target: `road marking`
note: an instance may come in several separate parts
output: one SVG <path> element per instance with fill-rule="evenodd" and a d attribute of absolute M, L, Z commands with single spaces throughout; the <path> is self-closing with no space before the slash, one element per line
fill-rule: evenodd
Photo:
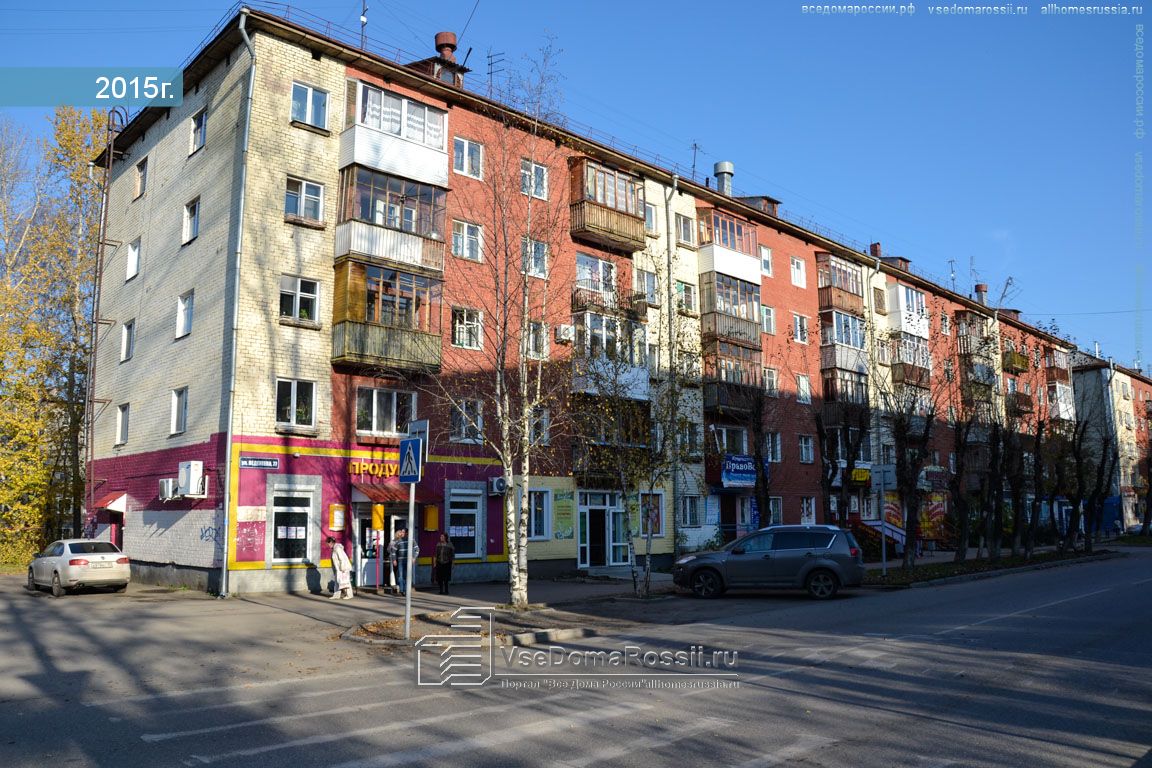
<path fill-rule="evenodd" d="M 148 716 L 152 718 L 229 708 L 240 707 L 271 702 L 280 702 L 288 700 L 309 698 L 367 690 L 373 690 L 400 685 L 411 685 L 411 681 L 407 680 L 383 681 L 370 685 L 330 689 L 292 694 L 290 699 L 280 696 L 207 705 L 149 712 Z M 120 722 L 126 719 L 122 717 L 109 717 L 110 722 Z"/>
<path fill-rule="evenodd" d="M 798 742 L 778 750 L 774 754 L 758 757 L 735 766 L 735 768 L 767 768 L 791 762 L 806 755 L 814 750 L 830 746 L 838 741 L 837 740 L 812 734 L 803 734 Z"/>
<path fill-rule="evenodd" d="M 671 733 L 650 736 L 629 741 L 625 744 L 609 747 L 583 756 L 577 760 L 556 762 L 554 765 L 570 768 L 583 768 L 601 762 L 614 761 L 640 750 L 657 749 L 694 736 L 702 731 L 716 731 L 736 725 L 735 721 L 708 717 L 685 726 L 674 726 L 675 730 Z"/>
<path fill-rule="evenodd" d="M 297 686 L 302 682 L 337 679 L 349 677 L 362 677 L 367 675 L 383 673 L 387 670 L 382 669 L 374 672 L 361 670 L 350 672 L 302 678 L 299 676 L 286 679 L 264 681 L 242 684 L 194 689 L 179 691 L 166 691 L 157 693 L 105 699 L 91 702 L 84 702 L 82 706 L 89 707 L 106 706 L 141 701 L 145 701 L 230 691 L 261 688 L 292 684 Z"/>
<path fill-rule="evenodd" d="M 235 722 L 222 725 L 189 730 L 165 733 L 147 733 L 140 736 L 141 740 L 152 743 L 191 736 L 222 732 L 256 726 L 331 715 L 362 712 L 383 707 L 449 696 L 451 691 L 430 695 L 426 694 L 402 699 L 394 699 L 358 705 L 326 709 L 319 713 L 314 712 L 286 715 L 281 715 L 258 719 Z"/>
<path fill-rule="evenodd" d="M 1148 578 L 1150 579 L 1146 579 L 1138 581 L 1132 583 L 1133 586 L 1136 586 L 1151 582 L 1152 582 L 1152 578 Z"/>
<path fill-rule="evenodd" d="M 480 713 L 491 714 L 521 708 L 533 708 L 548 702 L 573 698 L 579 694 L 572 693 L 552 696 L 532 701 L 512 703 L 484 708 L 476 707 L 464 712 L 453 712 L 407 721 L 394 721 L 383 725 L 350 731 L 340 731 L 335 733 L 317 735 L 289 741 L 283 741 L 264 746 L 245 749 L 209 756 L 191 755 L 191 758 L 201 764 L 211 764 L 222 760 L 259 755 L 274 751 L 309 746 L 371 735 L 452 721 L 458 721 Z"/>
<path fill-rule="evenodd" d="M 943 635 L 969 628 L 979 626 L 1026 613 L 1038 611 L 1049 607 L 1090 597 L 1110 591 L 1115 587 L 1111 587 L 1079 595 L 1012 612 L 991 617 L 975 622 L 938 631 L 934 634 Z"/>
<path fill-rule="evenodd" d="M 653 704 L 633 703 L 573 713 L 569 712 L 550 718 L 508 728 L 495 729 L 479 735 L 467 738 L 440 742 L 426 746 L 338 764 L 335 768 L 387 768 L 391 766 L 405 766 L 417 764 L 433 764 L 439 759 L 462 753 L 471 753 L 480 749 L 505 748 L 512 742 L 517 742 L 527 738 L 545 736 L 580 726 L 631 715 L 637 712 L 654 708 Z"/>

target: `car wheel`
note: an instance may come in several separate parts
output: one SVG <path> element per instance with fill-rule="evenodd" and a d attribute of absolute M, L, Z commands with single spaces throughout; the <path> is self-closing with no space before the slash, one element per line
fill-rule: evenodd
<path fill-rule="evenodd" d="M 125 591 L 127 587 L 127 584 L 114 585 L 112 589 L 115 592 L 120 593 Z"/>
<path fill-rule="evenodd" d="M 693 574 L 691 581 L 691 589 L 694 595 L 701 598 L 713 598 L 719 596 L 724 590 L 723 583 L 718 573 L 711 569 L 705 568 L 699 570 Z"/>
<path fill-rule="evenodd" d="M 33 570 L 29 567 L 27 575 L 27 581 L 26 588 L 30 591 L 34 592 L 38 589 L 35 582 Z"/>
<path fill-rule="evenodd" d="M 813 572 L 807 577 L 805 585 L 807 591 L 811 597 L 822 600 L 832 598 L 837 592 L 839 585 L 838 579 L 832 572 L 825 570 L 818 570 Z"/>
<path fill-rule="evenodd" d="M 66 594 L 66 590 L 61 584 L 58 573 L 54 572 L 53 575 L 51 586 L 52 595 L 57 598 L 62 597 Z"/>

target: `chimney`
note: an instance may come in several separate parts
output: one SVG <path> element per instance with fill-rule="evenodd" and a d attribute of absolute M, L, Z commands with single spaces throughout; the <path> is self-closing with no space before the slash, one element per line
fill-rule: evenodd
<path fill-rule="evenodd" d="M 980 283 L 975 285 L 976 300 L 982 305 L 987 305 L 987 297 L 988 285 Z"/>
<path fill-rule="evenodd" d="M 721 161 L 714 164 L 714 174 L 717 180 L 717 190 L 722 194 L 728 196 L 732 196 L 732 178 L 734 174 L 734 166 L 732 162 L 726 161 Z"/>
<path fill-rule="evenodd" d="M 882 259 L 882 251 L 880 242 L 875 242 L 870 244 L 869 249 L 870 254 L 873 258 L 878 259 Z"/>
<path fill-rule="evenodd" d="M 455 63 L 455 57 L 454 52 L 457 48 L 457 37 L 455 33 L 447 31 L 443 31 L 435 34 L 435 47 L 440 57 L 450 62 Z"/>

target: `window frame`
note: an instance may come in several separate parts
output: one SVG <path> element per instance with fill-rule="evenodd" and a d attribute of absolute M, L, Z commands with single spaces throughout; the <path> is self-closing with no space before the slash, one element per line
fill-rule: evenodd
<path fill-rule="evenodd" d="M 774 307 L 760 304 L 761 318 L 761 332 L 771 335 L 776 335 L 776 320 Z"/>
<path fill-rule="evenodd" d="M 793 317 L 793 332 L 792 337 L 795 342 L 803 344 L 808 344 L 810 338 L 809 317 L 792 311 Z"/>
<path fill-rule="evenodd" d="M 548 323 L 543 320 L 528 320 L 525 335 L 524 351 L 527 358 L 533 360 L 548 360 L 549 354 Z"/>
<path fill-rule="evenodd" d="M 524 496 L 528 515 L 528 541 L 549 541 L 552 536 L 552 489 L 544 488 L 529 488 Z M 535 498 L 543 500 L 543 504 L 538 509 L 534 502 Z"/>
<path fill-rule="evenodd" d="M 695 218 L 676 212 L 675 217 L 677 243 L 681 245 L 696 246 L 695 233 Z"/>
<path fill-rule="evenodd" d="M 204 107 L 190 117 L 190 137 L 189 156 L 195 153 L 205 146 L 206 142 L 207 123 L 208 113 L 207 107 Z"/>
<path fill-rule="evenodd" d="M 144 195 L 147 189 L 148 171 L 148 162 L 149 158 L 146 156 L 135 164 L 134 191 L 133 200 L 138 199 Z"/>
<path fill-rule="evenodd" d="M 549 192 L 549 171 L 548 167 L 529 158 L 521 158 L 521 179 L 520 190 L 523 195 L 542 200 L 547 201 Z"/>
<path fill-rule="evenodd" d="M 290 122 L 306 125 L 323 130 L 327 130 L 330 113 L 330 92 L 295 80 L 292 83 L 290 98 Z M 304 115 L 298 116 L 296 112 L 296 91 L 298 87 L 305 91 L 306 98 L 304 99 L 305 109 Z M 323 106 L 324 118 L 322 123 L 316 122 L 314 113 L 316 106 L 314 99 L 318 95 L 323 95 Z"/>
<path fill-rule="evenodd" d="M 452 307 L 450 311 L 451 334 L 451 346 L 455 348 L 473 350 L 483 350 L 483 310 L 467 307 Z M 474 344 L 461 342 L 463 336 L 462 332 L 470 332 L 475 334 Z M 460 320 L 459 331 L 457 326 L 458 316 Z M 469 313 L 475 314 L 473 318 Z"/>
<path fill-rule="evenodd" d="M 649 516 L 645 508 L 645 498 L 657 498 L 657 506 L 656 525 L 651 534 L 652 538 L 665 538 L 664 511 L 664 494 L 663 490 L 639 492 L 638 496 L 637 505 L 640 519 L 639 536 L 648 537 L 648 520 Z"/>
<path fill-rule="evenodd" d="M 770 277 L 774 277 L 773 251 L 770 247 L 763 245 L 759 245 L 758 250 L 760 261 L 760 271 L 762 276 Z"/>
<path fill-rule="evenodd" d="M 188 399 L 188 386 L 173 388 L 171 392 L 170 436 L 182 434 L 187 431 Z"/>
<path fill-rule="evenodd" d="M 778 431 L 766 431 L 764 434 L 764 452 L 766 460 L 770 463 L 782 463 L 783 459 L 782 440 L 782 433 Z"/>
<path fill-rule="evenodd" d="M 177 311 L 175 339 L 179 339 L 189 336 L 192 330 L 194 321 L 195 291 L 196 290 L 192 289 L 178 296 L 177 301 Z"/>
<path fill-rule="evenodd" d="M 280 278 L 279 299 L 279 318 L 302 322 L 320 323 L 318 319 L 320 308 L 319 304 L 320 292 L 320 281 L 296 275 L 282 274 Z M 312 305 L 312 317 L 303 317 L 301 314 L 303 310 L 303 301 L 310 298 Z M 284 314 L 284 298 L 289 295 L 292 297 L 292 314 Z M 311 283 L 314 288 L 314 293 L 306 293 L 302 283 Z M 285 280 L 294 281 L 294 287 L 289 290 L 285 289 Z"/>
<path fill-rule="evenodd" d="M 459 136 L 453 136 L 453 149 L 452 168 L 454 173 L 473 179 L 480 180 L 484 179 L 484 145 L 477 141 Z M 472 149 L 477 150 L 477 169 L 475 173 L 471 172 Z"/>
<path fill-rule="evenodd" d="M 277 377 L 276 381 L 275 414 L 275 422 L 278 427 L 301 428 L 314 428 L 316 420 L 316 383 L 309 380 L 283 378 Z M 310 401 L 308 405 L 309 419 L 307 423 L 298 420 L 300 405 L 301 384 L 311 388 Z M 285 422 L 279 418 L 281 409 L 281 384 L 290 384 L 290 400 L 288 404 L 292 419 Z"/>
<path fill-rule="evenodd" d="M 479 399 L 469 398 L 459 400 L 452 404 L 450 418 L 449 441 L 453 443 L 464 444 L 483 444 L 483 401 Z M 465 411 L 468 406 L 475 406 L 475 419 Z"/>
<path fill-rule="evenodd" d="M 525 235 L 521 239 L 522 249 L 522 272 L 527 276 L 546 280 L 548 275 L 549 251 L 548 243 Z"/>
<path fill-rule="evenodd" d="M 129 436 L 130 412 L 130 403 L 122 403 L 117 405 L 115 426 L 116 432 L 115 436 L 114 447 L 126 444 Z"/>
<path fill-rule="evenodd" d="M 680 527 L 685 528 L 697 528 L 702 527 L 702 521 L 700 511 L 700 496 L 697 494 L 685 494 L 680 496 L 681 507 L 680 512 Z M 689 513 L 692 515 L 690 520 Z"/>
<path fill-rule="evenodd" d="M 462 219 L 451 219 L 451 240 L 450 251 L 454 257 L 475 263 L 483 263 L 483 226 Z M 468 254 L 474 249 L 470 246 L 474 243 L 475 259 Z M 472 230 L 476 231 L 472 235 Z"/>
<path fill-rule="evenodd" d="M 699 306 L 698 289 L 696 285 L 683 281 L 676 281 L 676 290 L 678 302 L 678 310 L 684 312 L 696 314 Z M 685 301 L 686 296 L 691 300 Z"/>
<path fill-rule="evenodd" d="M 120 362 L 127 362 L 133 358 L 136 339 L 135 317 L 122 323 Z"/>
<path fill-rule="evenodd" d="M 200 230 L 201 208 L 201 197 L 199 195 L 184 205 L 183 227 L 182 232 L 183 238 L 182 245 L 188 244 L 197 239 Z"/>
<path fill-rule="evenodd" d="M 811 378 L 809 374 L 796 374 L 796 402 L 802 404 L 812 404 L 812 399 Z"/>
<path fill-rule="evenodd" d="M 142 243 L 142 237 L 138 237 L 128 244 L 126 254 L 126 271 L 125 282 L 131 281 L 139 275 L 140 270 Z"/>
<path fill-rule="evenodd" d="M 815 462 L 815 439 L 814 435 L 800 434 L 797 437 L 799 463 L 806 464 L 811 464 Z"/>
<path fill-rule="evenodd" d="M 798 256 L 790 256 L 790 270 L 791 284 L 796 287 L 801 288 L 806 288 L 806 264 L 802 258 Z"/>
<path fill-rule="evenodd" d="M 357 435 L 375 437 L 393 437 L 408 434 L 408 425 L 416 418 L 418 405 L 418 394 L 414 391 L 387 387 L 357 386 L 355 390 L 355 429 Z M 370 393 L 371 405 L 370 425 L 367 429 L 361 426 L 361 392 Z M 390 413 L 381 416 L 381 393 L 387 393 L 390 397 Z M 409 404 L 409 414 L 402 420 L 400 414 L 401 395 L 407 396 Z M 383 428 L 389 424 L 393 426 L 391 430 Z"/>
<path fill-rule="evenodd" d="M 296 176 L 289 175 L 286 179 L 284 217 L 305 221 L 323 223 L 325 216 L 325 185 Z M 317 216 L 312 216 L 307 213 L 308 203 L 312 198 L 316 200 Z M 289 210 L 289 199 L 295 193 L 296 206 L 296 211 Z M 314 195 L 309 194 L 309 187 L 314 187 L 318 193 Z M 298 191 L 293 193 L 291 189 L 293 183 L 298 184 Z"/>

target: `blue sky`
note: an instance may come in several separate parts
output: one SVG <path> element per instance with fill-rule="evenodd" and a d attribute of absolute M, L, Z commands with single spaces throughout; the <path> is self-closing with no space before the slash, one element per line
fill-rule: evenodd
<path fill-rule="evenodd" d="M 772 194 L 794 216 L 808 217 L 854 241 L 882 241 L 885 252 L 910 258 L 915 269 L 967 294 L 977 279 L 1032 321 L 1055 322 L 1084 348 L 1100 341 L 1104 354 L 1130 365 L 1137 351 L 1137 317 L 1144 320 L 1143 358 L 1152 361 L 1152 273 L 1147 242 L 1137 241 L 1136 157 L 1149 139 L 1136 138 L 1138 25 L 1146 16 L 1042 16 L 1042 2 L 1024 0 L 1028 15 L 959 17 L 931 14 L 928 8 L 953 2 L 917 3 L 914 16 L 805 14 L 800 0 L 662 2 L 442 0 L 432 3 L 369 1 L 369 37 L 423 57 L 431 53 L 436 30 L 462 31 L 460 57 L 471 47 L 472 88 L 484 88 L 489 51 L 502 54 L 504 70 L 519 66 L 551 37 L 561 52 L 557 62 L 563 110 L 575 125 L 585 124 L 688 168 L 698 144 L 697 171 L 708 172 L 718 159 L 735 162 L 737 192 Z M 41 3 L 25 0 L 0 0 L 0 66 L 48 65 L 173 66 L 186 59 L 230 8 L 224 3 L 175 0 L 161 4 L 123 0 Z M 357 28 L 361 0 L 322 0 L 294 5 L 336 24 Z M 45 109 L 0 109 L 16 121 L 43 132 Z"/>

